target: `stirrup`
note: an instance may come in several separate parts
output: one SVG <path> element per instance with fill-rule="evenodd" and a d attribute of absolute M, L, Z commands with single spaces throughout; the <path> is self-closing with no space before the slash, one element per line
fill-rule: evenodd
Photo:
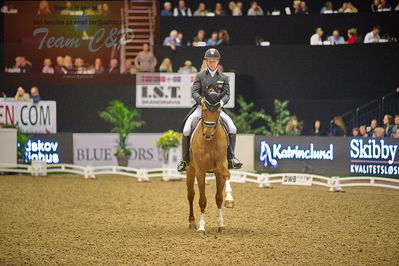
<path fill-rule="evenodd" d="M 179 172 L 187 171 L 186 170 L 186 168 L 188 164 L 186 161 L 181 161 L 178 163 L 177 170 Z"/>
<path fill-rule="evenodd" d="M 233 159 L 229 159 L 228 162 L 228 169 L 240 169 L 242 167 L 242 163 L 237 159 L 235 158 L 231 158 Z"/>

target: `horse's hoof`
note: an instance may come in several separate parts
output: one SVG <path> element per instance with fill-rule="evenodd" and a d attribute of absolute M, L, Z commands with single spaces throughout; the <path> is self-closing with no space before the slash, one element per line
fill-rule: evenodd
<path fill-rule="evenodd" d="M 226 230 L 224 226 L 220 227 L 218 227 L 218 231 L 217 229 L 218 233 L 220 233 L 227 231 Z"/>
<path fill-rule="evenodd" d="M 205 236 L 206 235 L 205 230 L 199 230 L 197 231 L 198 235 L 203 236 Z"/>
<path fill-rule="evenodd" d="M 234 208 L 234 201 L 230 200 L 226 201 L 225 202 L 225 207 L 228 208 Z"/>
<path fill-rule="evenodd" d="M 193 230 L 197 229 L 195 224 L 189 224 L 189 230 Z"/>

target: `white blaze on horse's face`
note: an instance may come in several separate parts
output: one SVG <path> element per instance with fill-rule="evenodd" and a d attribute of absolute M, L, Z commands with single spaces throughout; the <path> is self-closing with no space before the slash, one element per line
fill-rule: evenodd
<path fill-rule="evenodd" d="M 206 140 L 212 140 L 216 132 L 220 115 L 221 110 L 220 106 L 215 112 L 211 112 L 207 107 L 205 103 L 202 106 L 202 131 L 203 135 Z"/>

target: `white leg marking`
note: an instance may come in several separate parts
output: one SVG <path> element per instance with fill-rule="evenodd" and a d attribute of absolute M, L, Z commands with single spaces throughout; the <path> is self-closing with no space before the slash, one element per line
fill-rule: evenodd
<path fill-rule="evenodd" d="M 226 195 L 226 201 L 233 201 L 232 190 L 231 185 L 230 187 L 230 182 L 228 179 L 225 183 L 226 189 L 225 187 Z"/>
<path fill-rule="evenodd" d="M 199 228 L 198 231 L 205 231 L 205 213 L 201 213 L 199 224 Z"/>
<path fill-rule="evenodd" d="M 218 220 L 218 225 L 219 227 L 223 227 L 224 226 L 224 222 L 222 214 L 222 209 L 218 209 L 218 217 L 217 222 Z"/>

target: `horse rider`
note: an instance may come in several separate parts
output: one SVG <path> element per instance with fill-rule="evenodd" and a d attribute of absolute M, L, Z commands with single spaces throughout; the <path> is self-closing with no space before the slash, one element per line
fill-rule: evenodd
<path fill-rule="evenodd" d="M 185 171 L 186 167 L 189 163 L 190 137 L 191 129 L 191 125 L 194 119 L 202 118 L 202 110 L 201 101 L 205 94 L 205 90 L 213 89 L 221 95 L 220 106 L 222 107 L 228 103 L 230 96 L 229 80 L 227 76 L 222 73 L 218 70 L 218 66 L 220 59 L 220 54 L 218 50 L 214 48 L 210 48 L 205 53 L 204 58 L 206 61 L 207 69 L 200 72 L 196 75 L 195 80 L 192 86 L 192 96 L 196 103 L 191 110 L 185 119 L 185 122 L 183 130 L 182 147 L 182 154 L 183 160 L 178 163 L 177 170 L 180 172 Z M 229 169 L 241 169 L 242 163 L 237 160 L 234 155 L 236 140 L 236 132 L 237 130 L 231 118 L 226 113 L 222 111 L 220 117 L 228 126 L 228 130 L 229 144 L 227 152 L 228 152 L 228 163 Z"/>

